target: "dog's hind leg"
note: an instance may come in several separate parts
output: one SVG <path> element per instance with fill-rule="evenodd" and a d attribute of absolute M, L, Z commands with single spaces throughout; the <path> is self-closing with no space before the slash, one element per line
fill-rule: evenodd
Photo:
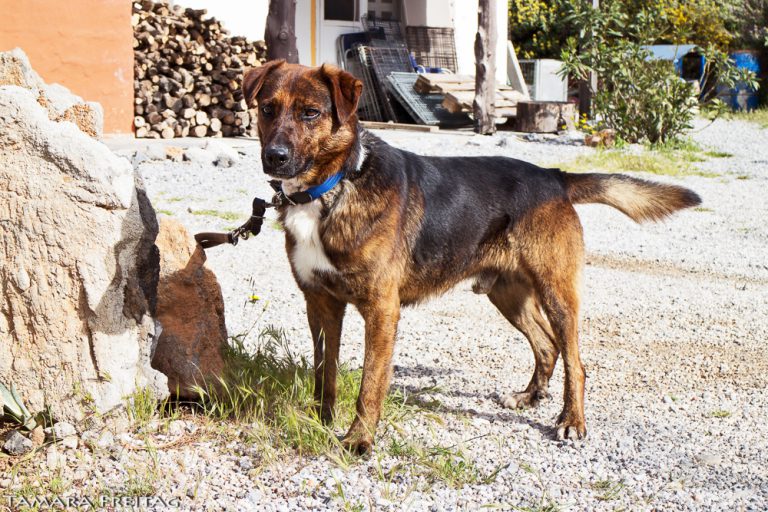
<path fill-rule="evenodd" d="M 336 383 L 339 355 L 340 339 L 346 304 L 323 292 L 305 291 L 305 296 L 307 303 L 307 314 L 314 345 L 314 362 L 315 380 L 314 395 L 318 408 L 319 415 L 324 424 L 332 421 L 336 398 Z"/>
<path fill-rule="evenodd" d="M 531 282 L 521 274 L 507 274 L 499 277 L 488 295 L 491 301 L 511 324 L 516 328 L 528 339 L 535 358 L 535 368 L 531 380 L 524 391 L 510 393 L 501 397 L 501 404 L 505 407 L 511 408 L 536 406 L 539 401 L 549 397 L 548 385 L 560 351 L 554 342 L 554 335 L 548 321 L 542 313 Z"/>
<path fill-rule="evenodd" d="M 584 258 L 584 251 L 581 225 L 573 206 L 567 203 L 551 203 L 537 209 L 529 219 L 527 230 L 533 233 L 522 252 L 522 262 L 531 277 L 538 298 L 552 328 L 556 345 L 562 354 L 565 373 L 564 386 L 564 407 L 557 421 L 557 435 L 559 439 L 584 437 L 586 433 L 584 414 L 585 371 L 579 355 L 578 330 L 579 306 L 579 281 Z"/>

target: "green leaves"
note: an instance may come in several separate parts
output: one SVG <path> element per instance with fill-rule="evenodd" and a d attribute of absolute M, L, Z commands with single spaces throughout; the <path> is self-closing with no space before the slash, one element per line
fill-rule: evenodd
<path fill-rule="evenodd" d="M 753 73 L 736 67 L 725 52 L 709 47 L 702 50 L 706 64 L 701 82 L 702 92 L 700 97 L 695 83 L 685 81 L 678 76 L 671 62 L 653 59 L 651 53 L 642 46 L 655 43 L 670 35 L 665 33 L 667 24 L 658 21 L 669 13 L 653 3 L 649 3 L 633 16 L 628 16 L 625 6 L 619 2 L 611 2 L 598 10 L 579 2 L 571 7 L 567 19 L 576 26 L 579 36 L 569 38 L 561 53 L 564 64 L 561 73 L 587 81 L 591 72 L 596 72 L 599 80 L 597 90 L 592 91 L 594 96 L 594 114 L 600 125 L 616 130 L 618 137 L 628 142 L 647 142 L 654 144 L 675 140 L 692 127 L 692 121 L 698 110 L 700 99 L 704 107 L 709 103 L 723 109 L 722 103 L 715 103 L 718 83 L 730 88 L 740 82 L 756 89 L 757 81 Z"/>
<path fill-rule="evenodd" d="M 21 425 L 26 430 L 32 430 L 38 425 L 33 416 L 26 407 L 17 392 L 13 383 L 11 383 L 10 391 L 4 384 L 0 383 L 0 399 L 2 406 L 3 417 Z"/>

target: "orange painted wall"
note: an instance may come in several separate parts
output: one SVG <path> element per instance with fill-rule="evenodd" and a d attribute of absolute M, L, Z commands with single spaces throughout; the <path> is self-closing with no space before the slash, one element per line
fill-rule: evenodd
<path fill-rule="evenodd" d="M 131 14 L 131 2 L 127 0 L 0 0 L 0 52 L 19 47 L 26 52 L 34 69 L 49 83 L 60 83 L 88 101 L 97 101 L 103 106 L 105 116 L 104 133 L 128 132 L 132 131 L 133 109 L 133 60 Z"/>

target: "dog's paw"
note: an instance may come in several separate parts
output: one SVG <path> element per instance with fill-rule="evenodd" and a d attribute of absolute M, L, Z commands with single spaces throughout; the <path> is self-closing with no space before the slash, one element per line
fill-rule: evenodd
<path fill-rule="evenodd" d="M 503 407 L 513 409 L 535 407 L 543 399 L 550 397 L 549 393 L 541 391 L 536 392 L 515 392 L 504 395 L 500 398 L 500 402 Z"/>
<path fill-rule="evenodd" d="M 577 440 L 585 438 L 587 434 L 584 420 L 574 420 L 567 419 L 563 420 L 559 420 L 556 426 L 557 432 L 557 439 L 561 441 L 566 440 Z"/>
<path fill-rule="evenodd" d="M 355 455 L 362 456 L 371 453 L 373 445 L 373 440 L 369 438 L 362 438 L 358 436 L 351 436 L 348 434 L 342 441 L 342 445 L 346 450 Z"/>

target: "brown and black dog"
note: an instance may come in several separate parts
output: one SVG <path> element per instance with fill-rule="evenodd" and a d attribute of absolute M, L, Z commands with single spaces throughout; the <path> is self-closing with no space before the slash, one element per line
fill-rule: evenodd
<path fill-rule="evenodd" d="M 401 306 L 414 304 L 446 291 L 464 279 L 475 279 L 474 291 L 484 294 L 529 341 L 535 357 L 535 370 L 526 390 L 503 397 L 505 407 L 533 406 L 548 395 L 548 383 L 560 354 L 565 368 L 564 407 L 557 421 L 557 438 L 582 438 L 586 433 L 583 405 L 585 374 L 578 350 L 579 280 L 584 260 L 582 229 L 574 203 L 601 203 L 613 206 L 636 221 L 657 220 L 701 202 L 694 192 L 677 186 L 654 183 L 622 175 L 567 173 L 504 157 L 426 157 L 396 149 L 361 128 L 355 115 L 363 84 L 352 75 L 330 65 L 313 68 L 273 61 L 247 72 L 242 89 L 249 106 L 259 106 L 258 126 L 265 174 L 281 181 L 285 194 L 303 191 L 340 174 L 340 183 L 321 196 L 302 204 L 284 204 L 278 211 L 286 230 L 286 247 L 296 281 L 306 297 L 308 320 L 314 343 L 315 395 L 323 422 L 333 417 L 342 320 L 348 303 L 358 308 L 365 322 L 365 347 L 362 380 L 354 421 L 344 440 L 347 446 L 360 453 L 370 449 L 392 373 L 392 357 Z"/>

